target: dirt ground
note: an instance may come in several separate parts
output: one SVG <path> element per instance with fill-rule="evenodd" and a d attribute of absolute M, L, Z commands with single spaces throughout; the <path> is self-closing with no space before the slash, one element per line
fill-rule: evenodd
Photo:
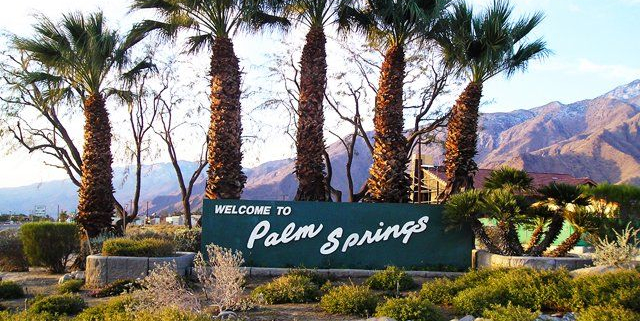
<path fill-rule="evenodd" d="M 239 316 L 252 321 L 349 321 L 361 319 L 353 316 L 339 316 L 327 314 L 320 309 L 317 303 L 311 303 L 309 304 L 296 304 L 262 305 L 257 307 L 253 310 L 239 313 Z M 26 299 L 8 300 L 2 301 L 3 305 L 14 310 L 21 310 L 25 308 L 27 299 L 32 298 L 38 295 L 48 295 L 56 293 L 56 287 L 61 274 L 52 274 L 42 269 L 33 269 L 29 272 L 0 273 L 0 277 L 4 280 L 9 280 L 14 281 L 23 286 L 27 295 Z M 271 280 L 271 278 L 248 278 L 244 294 L 248 295 L 257 286 Z M 89 297 L 89 289 L 83 289 L 80 294 L 89 306 L 94 306 L 109 300 L 111 298 L 97 298 Z M 356 278 L 352 279 L 345 279 L 335 280 L 336 283 L 348 283 L 361 284 L 365 280 L 361 278 Z M 419 285 L 427 280 L 416 278 L 415 280 Z M 448 311 L 443 311 L 448 317 L 449 315 Z"/>

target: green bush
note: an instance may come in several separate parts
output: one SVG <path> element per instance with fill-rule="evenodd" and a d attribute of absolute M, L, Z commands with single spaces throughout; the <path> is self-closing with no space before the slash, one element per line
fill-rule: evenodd
<path fill-rule="evenodd" d="M 381 317 L 389 317 L 399 321 L 445 321 L 444 317 L 437 307 L 431 303 L 416 296 L 413 296 L 405 298 L 392 298 L 388 299 L 376 308 L 376 316 Z"/>
<path fill-rule="evenodd" d="M 16 299 L 24 297 L 24 292 L 21 286 L 15 282 L 11 281 L 0 281 L 0 300 L 7 300 Z"/>
<path fill-rule="evenodd" d="M 64 283 L 58 285 L 57 289 L 59 294 L 74 293 L 79 293 L 81 288 L 84 284 L 84 280 L 74 279 L 73 279 L 63 282 Z"/>
<path fill-rule="evenodd" d="M 537 312 L 533 312 L 527 308 L 509 304 L 506 306 L 494 306 L 484 311 L 483 316 L 485 318 L 491 319 L 493 321 L 535 321 L 541 313 Z"/>
<path fill-rule="evenodd" d="M 71 294 L 60 294 L 58 295 L 54 295 L 43 297 L 38 299 L 30 306 L 29 311 L 36 313 L 49 313 L 55 315 L 71 315 L 79 313 L 86 307 L 86 303 L 79 295 Z"/>
<path fill-rule="evenodd" d="M 143 257 L 166 257 L 175 255 L 175 251 L 173 243 L 166 240 L 154 238 L 145 238 L 137 240 L 135 239 L 117 238 L 106 240 L 103 244 L 102 255 L 107 256 L 120 256 Z"/>
<path fill-rule="evenodd" d="M 9 272 L 24 272 L 29 270 L 28 262 L 24 254 L 22 242 L 19 236 L 18 230 L 12 229 L 8 230 L 4 230 L 0 231 L 0 271 Z"/>
<path fill-rule="evenodd" d="M 623 308 L 612 306 L 594 306 L 586 309 L 578 314 L 577 321 L 601 321 L 624 320 L 640 320 L 640 314 L 634 312 Z"/>
<path fill-rule="evenodd" d="M 460 313 L 478 315 L 493 305 L 501 305 L 506 306 L 510 303 L 533 310 L 563 310 L 571 295 L 571 280 L 567 271 L 542 271 L 523 268 L 525 269 L 512 269 L 505 272 L 492 275 L 481 284 L 461 291 L 453 298 L 452 303 L 456 311 Z"/>
<path fill-rule="evenodd" d="M 620 271 L 601 274 L 586 275 L 575 278 L 572 283 L 572 293 L 571 306 L 575 311 L 594 306 L 604 306 L 609 305 L 614 306 L 618 306 L 638 312 L 640 312 L 640 273 L 633 271 Z"/>
<path fill-rule="evenodd" d="M 294 275 L 303 276 L 309 278 L 312 282 L 320 287 L 324 286 L 329 280 L 329 278 L 320 274 L 317 271 L 305 269 L 293 269 L 289 271 L 284 275 Z"/>
<path fill-rule="evenodd" d="M 198 252 L 201 250 L 201 235 L 202 231 L 198 228 L 191 229 L 182 229 L 176 230 L 173 236 L 173 240 L 175 247 L 177 251 Z"/>
<path fill-rule="evenodd" d="M 376 272 L 365 281 L 365 284 L 375 290 L 398 291 L 404 291 L 415 287 L 415 282 L 406 272 L 394 266 L 389 266 L 384 270 Z"/>
<path fill-rule="evenodd" d="M 293 303 L 300 303 L 317 301 L 320 294 L 319 286 L 312 281 L 312 279 L 306 276 L 292 274 L 279 277 L 270 282 L 260 286 L 253 290 L 252 295 L 253 298 L 264 300 L 264 302 L 270 304 Z"/>
<path fill-rule="evenodd" d="M 74 321 L 98 321 L 114 319 L 120 316 L 125 317 L 127 312 L 133 310 L 132 307 L 136 304 L 136 300 L 128 295 L 113 298 L 105 303 L 88 308 L 83 311 L 74 318 Z M 125 318 L 121 319 L 125 321 Z"/>
<path fill-rule="evenodd" d="M 136 289 L 141 289 L 141 284 L 134 280 L 128 280 L 118 280 L 106 285 L 105 287 L 95 290 L 90 293 L 90 296 L 98 298 L 105 297 L 117 296 L 125 293 L 129 293 Z"/>
<path fill-rule="evenodd" d="M 368 286 L 346 285 L 342 285 L 331 289 L 321 298 L 320 307 L 327 312 L 334 314 L 340 314 L 361 315 L 363 316 L 372 314 L 374 312 L 378 302 L 378 298 Z"/>
<path fill-rule="evenodd" d="M 482 269 L 484 270 L 471 271 L 455 279 L 440 278 L 424 283 L 420 292 L 420 297 L 436 304 L 452 304 L 453 298 L 462 290 L 474 287 L 484 283 L 489 277 L 496 277 L 507 272 L 505 269 Z"/>
<path fill-rule="evenodd" d="M 5 321 L 61 321 L 66 320 L 57 315 L 53 315 L 48 313 L 36 313 L 28 311 L 24 311 L 17 313 L 13 313 L 9 311 L 0 312 L 0 320 Z"/>
<path fill-rule="evenodd" d="M 64 272 L 66 267 L 67 262 L 71 255 L 79 250 L 79 229 L 76 224 L 68 223 L 40 222 L 23 224 L 20 229 L 20 236 L 24 248 L 24 252 L 29 262 L 33 266 L 43 266 L 48 268 L 51 272 L 58 273 Z"/>

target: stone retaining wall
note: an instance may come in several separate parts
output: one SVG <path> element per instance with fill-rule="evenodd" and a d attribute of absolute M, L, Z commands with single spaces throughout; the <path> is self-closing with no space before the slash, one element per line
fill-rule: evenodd
<path fill-rule="evenodd" d="M 189 272 L 193 264 L 193 259 L 196 253 L 188 252 L 177 252 L 177 257 L 132 257 L 110 256 L 92 255 L 87 257 L 85 277 L 86 277 L 86 284 L 90 286 L 101 286 L 119 280 L 144 278 L 157 264 L 165 262 L 172 262 L 176 268 L 177 274 L 184 275 Z"/>
<path fill-rule="evenodd" d="M 510 256 L 506 256 L 490 253 L 484 250 L 473 250 L 472 257 L 473 267 L 481 269 L 483 268 L 498 267 L 527 267 L 539 269 L 554 270 L 564 268 L 568 270 L 574 270 L 590 266 L 594 263 L 592 260 L 579 257 L 532 257 Z"/>

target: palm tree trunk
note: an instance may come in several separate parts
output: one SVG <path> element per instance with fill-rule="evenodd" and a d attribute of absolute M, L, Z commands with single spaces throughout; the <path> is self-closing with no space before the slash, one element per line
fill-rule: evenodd
<path fill-rule="evenodd" d="M 306 37 L 306 42 L 302 52 L 301 61 L 300 96 L 298 110 L 298 125 L 296 139 L 297 156 L 295 165 L 297 178 L 299 183 L 295 199 L 301 201 L 327 201 L 328 183 L 324 174 L 325 166 L 323 158 L 324 147 L 323 126 L 324 122 L 323 107 L 323 102 L 326 85 L 326 52 L 325 48 L 326 40 L 323 28 L 319 26 L 312 26 Z"/>
<path fill-rule="evenodd" d="M 370 170 L 370 176 L 367 182 L 367 194 L 364 201 L 375 202 L 399 203 L 408 201 L 409 180 L 406 171 L 408 161 L 407 152 L 407 141 L 403 133 L 403 85 L 405 65 L 403 46 L 396 45 L 390 47 L 387 51 L 382 65 L 375 107 L 374 124 L 375 134 L 373 156 L 373 164 Z"/>
<path fill-rule="evenodd" d="M 529 254 L 532 256 L 541 256 L 545 250 L 549 248 L 557 238 L 561 232 L 564 223 L 564 219 L 561 215 L 557 215 L 552 218 L 551 222 L 548 227 L 544 239 L 532 248 Z"/>
<path fill-rule="evenodd" d="M 212 49 L 211 66 L 211 119 L 209 131 L 208 156 L 209 167 L 207 172 L 208 176 L 205 193 L 205 197 L 209 199 L 239 199 L 246 181 L 246 177 L 242 170 L 241 133 L 242 135 L 240 96 L 240 73 L 238 59 L 235 55 L 232 42 L 229 38 L 222 38 L 218 37 L 214 41 Z"/>
<path fill-rule="evenodd" d="M 575 231 L 564 241 L 556 248 L 552 251 L 544 255 L 546 256 L 555 257 L 562 257 L 566 256 L 568 252 L 576 246 L 580 240 L 583 233 L 579 231 Z"/>
<path fill-rule="evenodd" d="M 80 188 L 77 220 L 86 231 L 89 237 L 95 237 L 111 225 L 114 208 L 113 200 L 112 169 L 111 138 L 111 130 L 108 113 L 105 107 L 105 102 L 102 96 L 98 94 L 93 94 L 87 98 L 84 104 L 85 125 L 84 127 L 85 137 L 82 161 L 82 175 Z"/>
<path fill-rule="evenodd" d="M 477 131 L 479 112 L 479 106 L 482 95 L 482 90 L 483 86 L 481 82 L 470 82 L 459 97 L 452 109 L 447 128 L 447 136 L 445 144 L 445 166 L 447 181 L 447 185 L 443 194 L 443 200 L 447 200 L 450 195 L 466 190 L 473 189 L 473 178 L 477 169 L 477 165 L 473 159 L 476 154 Z"/>
<path fill-rule="evenodd" d="M 537 225 L 532 234 L 526 247 L 525 254 L 529 254 L 533 248 L 537 245 L 544 230 L 545 224 L 546 226 L 545 222 L 542 222 Z"/>
<path fill-rule="evenodd" d="M 476 219 L 471 222 L 471 228 L 476 238 L 478 238 L 485 246 L 490 253 L 500 254 L 501 252 L 491 239 L 487 234 L 483 224 L 478 220 Z"/>

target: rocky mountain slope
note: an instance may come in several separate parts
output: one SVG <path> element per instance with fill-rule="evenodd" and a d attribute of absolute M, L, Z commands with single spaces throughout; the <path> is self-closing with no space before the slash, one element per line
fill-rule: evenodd
<path fill-rule="evenodd" d="M 577 177 L 587 176 L 599 182 L 640 184 L 640 79 L 629 84 L 617 88 L 597 98 L 566 104 L 555 102 L 529 110 L 519 110 L 503 113 L 486 113 L 481 116 L 477 161 L 481 168 L 492 168 L 507 165 L 535 172 L 567 173 Z M 295 195 L 296 185 L 293 158 L 265 163 L 257 167 L 245 170 L 248 178 L 242 198 L 274 200 L 290 199 Z M 64 204 L 65 208 L 75 208 L 76 188 L 67 182 L 58 181 L 16 188 L 0 189 L 0 211 L 28 209 L 47 200 L 52 204 Z M 166 164 L 148 166 L 142 200 L 150 200 L 150 211 L 155 211 L 179 209 L 180 198 L 170 166 Z M 346 153 L 340 142 L 327 146 L 332 161 L 333 173 L 332 183 L 338 189 L 346 191 Z M 353 175 L 356 189 L 360 187 L 366 179 L 371 160 L 370 154 L 363 141 L 358 141 L 353 166 Z M 442 149 L 440 144 L 433 144 L 423 149 L 423 153 L 433 155 L 436 163 L 442 163 Z M 204 186 L 204 178 L 200 178 L 195 189 L 195 208 L 200 207 Z M 116 188 L 118 198 L 125 200 L 131 191 L 131 182 L 125 182 L 122 188 Z"/>

